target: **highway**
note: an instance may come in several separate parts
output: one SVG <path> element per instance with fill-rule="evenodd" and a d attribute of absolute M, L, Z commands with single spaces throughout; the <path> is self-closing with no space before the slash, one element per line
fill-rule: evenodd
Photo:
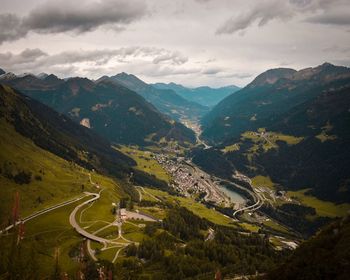
<path fill-rule="evenodd" d="M 24 223 L 29 221 L 33 219 L 49 212 L 57 209 L 61 207 L 66 206 L 73 203 L 78 201 L 84 198 L 88 195 L 88 193 L 84 193 L 84 195 L 80 197 L 63 202 L 50 207 L 44 209 L 34 213 L 16 222 L 16 226 L 20 224 L 20 223 Z M 13 224 L 7 227 L 2 230 L 0 230 L 0 234 L 4 233 L 10 230 L 15 226 Z"/>
<path fill-rule="evenodd" d="M 259 209 L 264 203 L 264 199 L 261 196 L 261 195 L 254 191 L 248 190 L 248 189 L 237 184 L 217 177 L 215 177 L 215 179 L 221 182 L 227 183 L 232 185 L 249 193 L 253 198 L 255 203 L 252 205 L 243 207 L 237 210 L 233 213 L 233 217 L 236 217 L 237 214 L 246 210 L 255 211 Z M 240 177 L 236 179 L 240 179 L 244 181 L 245 181 L 251 185 L 251 179 L 243 175 L 240 175 Z M 253 190 L 255 189 L 253 188 L 252 188 Z"/>
<path fill-rule="evenodd" d="M 86 205 L 87 205 L 100 198 L 100 195 L 101 191 L 98 193 L 89 193 L 89 195 L 93 195 L 94 197 L 90 199 L 75 207 L 75 208 L 71 213 L 69 219 L 69 221 L 73 228 L 81 235 L 91 240 L 96 241 L 100 243 L 106 243 L 111 242 L 110 240 L 100 237 L 97 236 L 88 232 L 79 225 L 76 220 L 76 215 L 79 210 Z"/>

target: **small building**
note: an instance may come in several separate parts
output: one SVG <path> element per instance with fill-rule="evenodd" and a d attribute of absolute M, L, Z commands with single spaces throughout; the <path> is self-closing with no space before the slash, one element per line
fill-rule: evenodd
<path fill-rule="evenodd" d="M 125 208 L 121 208 L 120 211 L 120 217 L 122 221 L 123 219 L 123 221 L 127 219 L 126 209 Z"/>

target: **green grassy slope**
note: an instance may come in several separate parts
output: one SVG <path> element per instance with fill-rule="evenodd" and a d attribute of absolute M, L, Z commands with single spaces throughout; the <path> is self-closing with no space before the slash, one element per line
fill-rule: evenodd
<path fill-rule="evenodd" d="M 15 129 L 1 119 L 0 124 L 1 135 L 0 142 L 1 147 L 0 152 L 0 166 L 1 170 L 0 177 L 1 186 L 0 207 L 0 216 L 2 222 L 6 222 L 12 207 L 14 195 L 17 190 L 20 194 L 21 200 L 21 214 L 25 216 L 33 212 L 82 194 L 82 184 L 85 191 L 93 190 L 88 178 L 88 170 L 84 169 L 76 164 L 67 161 L 55 155 L 36 146 L 32 141 L 16 132 Z M 14 179 L 8 177 L 14 176 L 22 171 L 31 174 L 30 184 L 17 184 Z"/>

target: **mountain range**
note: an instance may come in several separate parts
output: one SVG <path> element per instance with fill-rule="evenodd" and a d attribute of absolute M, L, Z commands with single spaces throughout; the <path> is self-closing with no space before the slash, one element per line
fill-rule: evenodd
<path fill-rule="evenodd" d="M 206 114 L 209 110 L 209 108 L 189 100 L 181 96 L 171 89 L 161 89 L 148 84 L 141 80 L 137 77 L 131 74 L 128 74 L 123 72 L 114 76 L 108 77 L 103 77 L 98 80 L 109 80 L 126 87 L 132 90 L 137 93 L 143 97 L 149 102 L 155 106 L 159 111 L 167 115 L 176 120 L 187 119 L 198 120 Z"/>
<path fill-rule="evenodd" d="M 349 176 L 350 172 L 350 144 L 350 69 L 326 63 L 314 68 L 309 68 L 298 71 L 291 69 L 273 69 L 263 73 L 243 89 L 224 99 L 207 115 L 202 120 L 204 130 L 202 137 L 217 146 L 217 152 L 229 168 L 224 168 L 228 177 L 235 168 L 252 177 L 259 175 L 269 176 L 275 183 L 283 188 L 296 190 L 307 189 L 309 193 L 325 200 L 331 200 L 339 202 L 349 202 L 350 192 Z M 209 151 L 204 151 L 202 156 L 197 155 L 200 162 Z"/>
<path fill-rule="evenodd" d="M 85 78 L 70 78 L 66 80 L 62 80 L 51 74 L 41 79 L 33 75 L 27 75 L 4 80 L 1 81 L 15 88 L 26 95 L 31 97 L 39 101 L 68 116 L 75 121 L 84 125 L 94 130 L 104 137 L 115 143 L 124 143 L 142 145 L 149 143 L 156 142 L 163 138 L 168 141 L 174 140 L 181 143 L 188 142 L 190 143 L 196 141 L 193 132 L 180 123 L 174 121 L 159 112 L 153 105 L 149 103 L 141 96 L 129 89 L 117 83 L 105 79 L 95 82 Z"/>
<path fill-rule="evenodd" d="M 208 107 L 212 107 L 218 104 L 222 100 L 233 93 L 237 92 L 240 88 L 234 85 L 217 88 L 212 88 L 207 86 L 203 86 L 195 88 L 189 88 L 178 84 L 172 83 L 164 84 L 166 83 L 157 83 L 152 85 L 159 89 L 169 89 L 174 91 L 183 98 L 188 100 Z"/>

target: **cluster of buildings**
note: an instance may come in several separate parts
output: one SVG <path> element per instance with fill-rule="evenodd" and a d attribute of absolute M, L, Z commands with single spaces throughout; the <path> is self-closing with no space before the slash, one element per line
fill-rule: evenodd
<path fill-rule="evenodd" d="M 201 170 L 195 166 L 190 162 L 181 157 L 173 159 L 166 155 L 162 154 L 155 154 L 154 156 L 157 161 L 172 177 L 174 181 L 173 187 L 179 192 L 185 196 L 192 196 L 197 197 L 211 203 L 229 205 L 230 203 L 229 199 L 219 188 L 216 183 L 212 180 L 210 175 Z"/>

